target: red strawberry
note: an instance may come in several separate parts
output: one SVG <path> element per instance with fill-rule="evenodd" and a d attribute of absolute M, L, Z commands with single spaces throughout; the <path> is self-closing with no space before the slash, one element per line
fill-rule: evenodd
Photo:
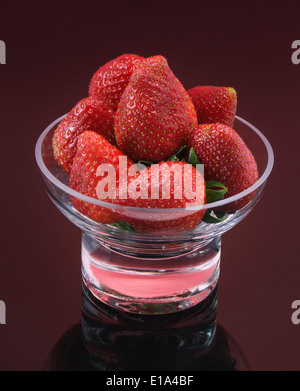
<path fill-rule="evenodd" d="M 94 75 L 90 83 L 89 90 L 89 95 L 98 99 L 105 101 L 110 108 L 115 111 L 117 110 L 120 99 L 128 83 L 132 73 L 144 60 L 144 58 L 137 55 L 124 54 L 109 62 L 102 66 Z"/>
<path fill-rule="evenodd" d="M 167 208 L 175 209 L 194 206 L 200 206 L 205 204 L 205 183 L 202 174 L 191 165 L 187 163 L 179 161 L 174 162 L 168 161 L 147 167 L 142 170 L 135 176 L 128 178 L 127 187 L 128 191 L 121 189 L 116 203 L 132 207 L 151 209 L 162 209 L 161 213 L 148 211 L 150 212 L 129 211 L 119 212 L 119 219 L 129 223 L 139 232 L 148 232 L 164 234 L 176 234 L 186 232 L 192 230 L 198 225 L 205 213 L 205 210 L 196 211 L 169 212 L 162 210 Z"/>
<path fill-rule="evenodd" d="M 78 137 L 77 152 L 71 170 L 69 184 L 70 188 L 75 190 L 84 195 L 97 199 L 96 189 L 101 177 L 98 170 L 99 166 L 103 164 L 111 164 L 116 170 L 116 180 L 118 180 L 119 170 L 119 157 L 126 157 L 117 147 L 112 145 L 104 138 L 95 132 L 89 131 L 85 131 Z M 86 202 L 74 197 L 71 197 L 74 206 L 82 213 L 95 221 L 107 224 L 116 221 L 111 210 Z M 127 159 L 128 168 L 133 162 Z M 112 188 L 115 188 L 115 183 L 111 182 Z M 106 179 L 113 181 L 113 176 Z M 103 201 L 114 201 L 102 198 Z M 105 176 L 103 171 L 103 178 Z"/>
<path fill-rule="evenodd" d="M 114 132 L 114 112 L 110 109 L 102 102 L 94 98 L 87 97 L 83 99 L 75 105 L 75 106 L 58 126 L 54 134 L 52 142 L 55 159 L 65 171 L 69 173 L 76 154 L 76 148 L 78 136 L 84 131 L 89 130 L 99 133 L 111 143 L 115 145 Z"/>
<path fill-rule="evenodd" d="M 197 126 L 191 135 L 189 142 L 189 148 L 193 148 L 199 160 L 204 166 L 204 175 L 206 181 L 218 181 L 224 184 L 228 190 L 225 197 L 233 196 L 247 189 L 257 181 L 259 176 L 256 162 L 251 152 L 237 132 L 228 126 L 221 124 L 205 124 Z M 237 201 L 226 206 L 226 211 L 235 211 L 243 207 L 250 202 L 254 195 L 253 193 Z"/>
<path fill-rule="evenodd" d="M 146 160 L 155 163 L 167 159 L 187 143 L 189 133 L 197 124 L 196 112 L 192 102 L 184 88 L 169 68 L 166 60 L 161 55 L 146 59 L 132 75 L 130 81 L 121 98 L 115 119 L 115 136 L 120 149 L 135 161 Z"/>
<path fill-rule="evenodd" d="M 233 88 L 208 86 L 198 86 L 187 91 L 192 100 L 197 113 L 198 124 L 221 123 L 232 127 L 234 122 L 237 105 L 237 96 L 236 92 Z"/>

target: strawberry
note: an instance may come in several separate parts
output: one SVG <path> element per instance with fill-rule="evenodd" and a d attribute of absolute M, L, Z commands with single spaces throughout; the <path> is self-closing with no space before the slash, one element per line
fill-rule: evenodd
<path fill-rule="evenodd" d="M 121 97 L 128 83 L 132 73 L 144 60 L 144 58 L 137 55 L 124 54 L 109 62 L 99 68 L 92 78 L 89 88 L 89 95 L 105 102 L 112 110 L 116 111 Z"/>
<path fill-rule="evenodd" d="M 156 56 L 147 59 L 133 72 L 130 81 L 121 98 L 115 119 L 115 136 L 120 149 L 135 161 L 145 160 L 155 163 L 167 159 L 187 143 L 189 133 L 197 124 L 196 112 L 192 102 L 184 88 L 170 69 L 166 59 L 161 56 Z"/>
<path fill-rule="evenodd" d="M 233 196 L 245 190 L 255 183 L 258 179 L 258 171 L 256 162 L 251 152 L 237 132 L 228 126 L 221 124 L 202 124 L 195 128 L 191 135 L 188 147 L 193 149 L 200 163 L 204 164 L 204 173 L 206 181 L 218 181 L 227 187 L 226 198 Z M 254 194 L 251 194 L 226 206 L 226 211 L 235 211 L 243 207 L 250 202 Z"/>
<path fill-rule="evenodd" d="M 119 219 L 131 224 L 134 229 L 139 232 L 144 232 L 166 234 L 177 234 L 193 230 L 200 222 L 205 213 L 205 210 L 196 211 L 178 211 L 179 208 L 205 205 L 205 183 L 202 174 L 191 165 L 185 162 L 179 161 L 166 161 L 144 168 L 134 176 L 128 177 L 127 188 L 125 191 L 121 188 L 116 203 L 127 206 L 139 208 L 154 209 L 162 209 L 161 213 L 157 212 L 123 211 L 118 211 Z M 176 212 L 170 212 L 162 211 L 167 208 L 178 210 Z"/>
<path fill-rule="evenodd" d="M 65 171 L 69 173 L 76 154 L 76 148 L 78 136 L 85 130 L 89 130 L 97 132 L 107 139 L 110 143 L 115 144 L 114 133 L 114 112 L 106 106 L 106 104 L 94 98 L 87 97 L 83 99 L 75 105 L 75 106 L 58 126 L 54 133 L 53 139 L 52 141 L 54 156 L 56 160 Z"/>
<path fill-rule="evenodd" d="M 194 104 L 197 114 L 198 124 L 221 123 L 232 127 L 234 122 L 237 105 L 237 96 L 236 92 L 233 88 L 208 86 L 198 86 L 187 91 Z"/>
<path fill-rule="evenodd" d="M 85 131 L 78 137 L 77 152 L 71 170 L 69 184 L 70 188 L 75 190 L 84 195 L 97 199 L 96 189 L 101 177 L 98 170 L 99 166 L 103 164 L 110 164 L 116 169 L 116 180 L 118 180 L 119 170 L 119 157 L 126 157 L 117 147 L 112 145 L 104 138 L 98 134 L 92 131 Z M 95 221 L 107 224 L 116 221 L 112 212 L 110 209 L 89 203 L 72 196 L 71 198 L 74 206 L 82 213 Z M 134 163 L 127 159 L 128 168 Z M 107 176 L 107 181 L 114 180 L 113 176 Z M 112 188 L 116 188 L 114 182 L 111 183 Z M 103 201 L 112 201 L 108 199 L 102 198 Z"/>

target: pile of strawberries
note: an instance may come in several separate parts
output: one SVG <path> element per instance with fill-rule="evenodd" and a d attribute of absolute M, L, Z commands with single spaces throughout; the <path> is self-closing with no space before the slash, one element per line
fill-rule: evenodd
<path fill-rule="evenodd" d="M 187 91 L 169 68 L 166 58 L 159 56 L 145 58 L 135 55 L 123 55 L 103 65 L 94 75 L 89 85 L 89 96 L 78 102 L 56 129 L 52 140 L 54 156 L 59 165 L 70 175 L 69 186 L 82 194 L 116 204 L 149 209 L 149 214 L 134 212 L 122 213 L 122 207 L 115 211 L 71 197 L 74 207 L 86 216 L 100 223 L 111 224 L 140 232 L 179 233 L 193 230 L 205 217 L 205 210 L 164 213 L 152 213 L 153 209 L 178 208 L 201 205 L 238 194 L 255 183 L 258 178 L 257 165 L 251 152 L 236 131 L 232 129 L 237 107 L 237 96 L 234 88 L 205 86 L 198 86 Z M 226 206 L 222 211 L 232 213 L 248 204 L 254 195 L 250 195 Z M 192 188 L 179 199 L 176 195 L 185 182 L 184 173 L 188 165 L 190 169 Z M 115 180 L 113 196 L 103 194 L 99 189 L 99 179 L 106 179 L 106 186 L 110 187 L 110 181 Z M 136 191 L 136 197 L 127 197 L 130 188 L 151 190 L 146 198 Z M 99 167 L 104 164 L 115 167 L 115 175 L 104 174 Z M 127 158 L 127 167 L 121 183 L 120 160 Z M 204 176 L 195 165 L 199 163 L 204 164 Z M 163 186 L 168 180 L 169 190 L 167 197 Z M 129 170 L 139 164 L 133 175 Z"/>

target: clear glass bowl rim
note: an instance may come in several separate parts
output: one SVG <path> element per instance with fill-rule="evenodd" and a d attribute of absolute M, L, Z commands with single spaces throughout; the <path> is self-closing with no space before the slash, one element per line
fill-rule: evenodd
<path fill-rule="evenodd" d="M 35 148 L 35 155 L 37 163 L 41 171 L 46 178 L 57 187 L 64 192 L 83 201 L 110 209 L 117 209 L 125 211 L 132 211 L 140 213 L 181 213 L 184 211 L 199 211 L 203 209 L 214 209 L 236 201 L 248 195 L 260 187 L 268 178 L 272 170 L 274 163 L 274 155 L 272 147 L 268 140 L 257 128 L 247 121 L 238 116 L 234 118 L 247 126 L 259 136 L 265 146 L 268 157 L 267 165 L 263 173 L 260 177 L 257 182 L 247 189 L 241 192 L 236 195 L 217 202 L 198 206 L 194 206 L 182 208 L 175 208 L 155 209 L 135 207 L 131 207 L 107 202 L 92 198 L 82 194 L 72 189 L 60 181 L 49 171 L 44 162 L 42 156 L 42 145 L 45 138 L 48 133 L 55 126 L 61 122 L 67 114 L 65 114 L 54 121 L 42 132 L 37 141 Z"/>

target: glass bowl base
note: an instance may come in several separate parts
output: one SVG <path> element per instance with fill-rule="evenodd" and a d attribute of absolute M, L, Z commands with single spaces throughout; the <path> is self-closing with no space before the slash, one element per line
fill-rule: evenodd
<path fill-rule="evenodd" d="M 193 292 L 184 292 L 172 297 L 162 297 L 150 299 L 122 296 L 116 292 L 110 290 L 104 287 L 101 290 L 92 284 L 85 278 L 82 279 L 86 287 L 93 295 L 97 299 L 113 308 L 125 311 L 132 313 L 136 313 L 146 315 L 168 314 L 185 310 L 194 306 L 205 300 L 212 292 L 216 287 L 218 280 L 218 274 L 217 272 L 212 281 L 209 281 L 206 288 L 202 288 L 201 290 L 197 289 Z"/>
<path fill-rule="evenodd" d="M 82 274 L 84 284 L 96 299 L 114 308 L 132 313 L 147 314 L 166 314 L 185 310 L 205 300 L 215 288 L 218 282 L 220 271 L 220 254 L 221 242 L 219 237 L 202 247 L 198 247 L 186 253 L 171 257 L 157 258 L 129 255 L 110 248 L 100 243 L 88 234 L 84 234 L 82 242 Z"/>

